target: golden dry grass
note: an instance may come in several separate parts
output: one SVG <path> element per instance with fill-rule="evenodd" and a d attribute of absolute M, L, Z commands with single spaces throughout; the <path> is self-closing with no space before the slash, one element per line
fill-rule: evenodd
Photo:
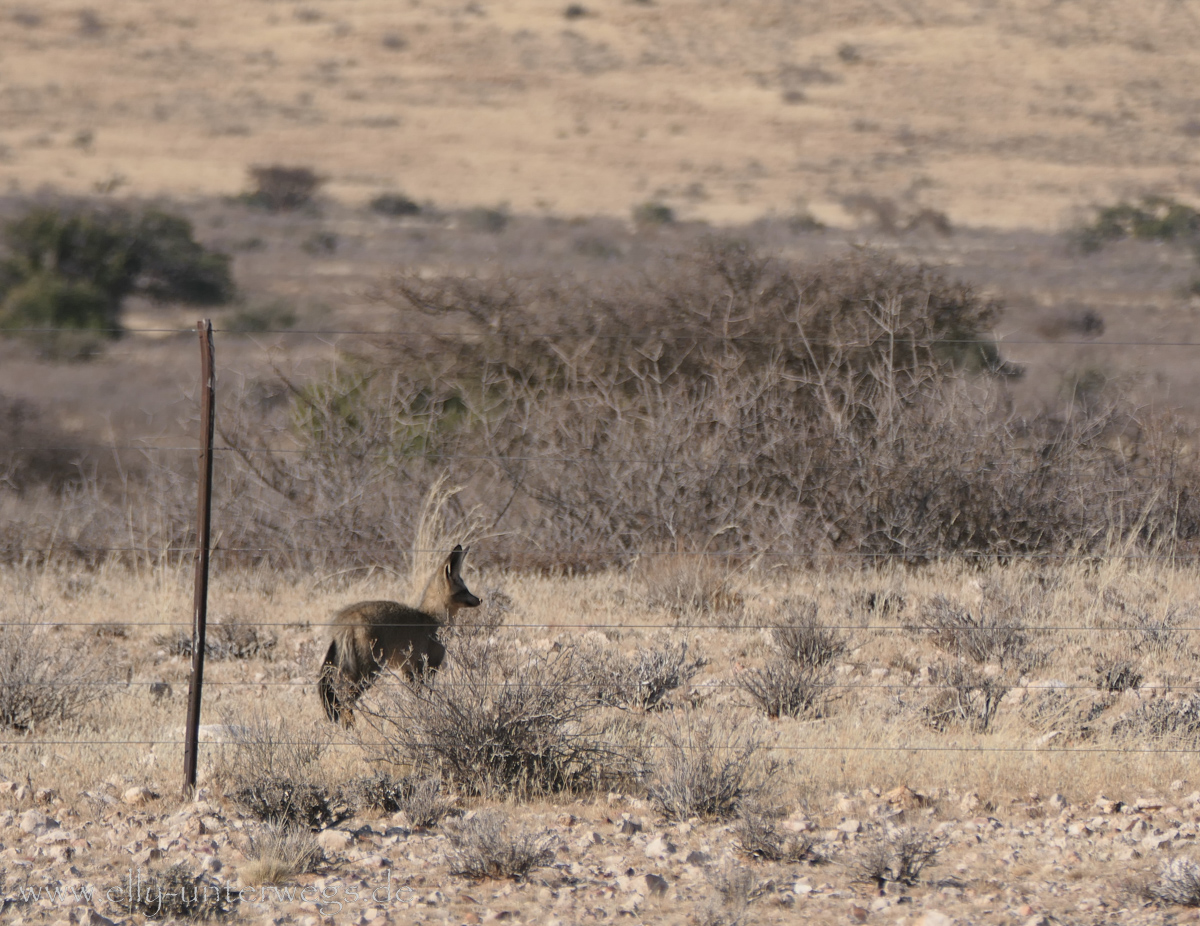
<path fill-rule="evenodd" d="M 515 601 L 508 632 L 535 649 L 582 639 L 627 652 L 647 648 L 664 630 L 710 660 L 688 692 L 700 716 L 735 718 L 743 730 L 753 730 L 781 765 L 775 800 L 821 807 L 841 792 L 898 787 L 960 795 L 974 790 L 984 805 L 1060 791 L 1072 802 L 1090 802 L 1098 793 L 1127 800 L 1198 778 L 1188 739 L 1155 738 L 1143 727 L 1123 740 L 1111 732 L 1116 719 L 1154 700 L 1190 698 L 1198 681 L 1194 602 L 1200 577 L 1196 570 L 1119 563 L 1084 565 L 1018 565 L 980 571 L 946 564 L 915 571 L 744 571 L 730 581 L 738 595 L 679 612 L 652 602 L 651 585 L 636 570 L 569 579 L 503 574 L 470 577 L 476 591 L 501 588 Z M 138 573 L 112 567 L 93 574 L 7 569 L 0 576 L 3 619 L 44 621 L 61 646 L 97 654 L 107 664 L 114 691 L 73 723 L 2 734 L 0 776 L 76 794 L 103 784 L 145 784 L 164 794 L 180 787 L 188 660 L 165 655 L 156 635 L 182 630 L 190 619 L 190 571 L 159 568 Z M 279 641 L 264 657 L 207 662 L 203 724 L 237 723 L 258 716 L 287 719 L 291 730 L 327 732 L 313 685 L 330 614 L 352 600 L 393 596 L 400 581 L 382 573 L 289 580 L 261 571 L 214 575 L 209 609 L 213 619 L 246 621 Z M 910 626 L 937 594 L 976 612 L 982 602 L 1006 601 L 1025 627 L 1027 660 L 1021 669 L 980 666 L 1012 686 L 992 727 L 982 734 L 960 725 L 938 732 L 924 720 L 929 668 L 962 660 Z M 765 719 L 736 685 L 737 675 L 766 658 L 765 631 L 786 599 L 814 598 L 824 622 L 844 628 L 853 646 L 836 667 L 833 705 L 825 719 Z M 1096 690 L 1096 663 L 1107 656 L 1127 658 L 1145 675 L 1139 690 L 1109 696 Z M 365 773 L 364 751 L 349 744 L 328 750 L 325 773 L 334 781 Z M 202 776 L 209 784 L 219 746 L 202 745 Z M 904 601 L 903 610 L 866 607 L 871 593 Z M 1171 638 L 1161 646 L 1138 629 L 1164 624 Z M 149 687 L 153 681 L 168 681 L 172 692 L 157 697 Z M 1084 724 L 1078 715 L 1099 702 L 1098 714 Z M 113 625 L 127 626 L 127 636 L 112 636 Z M 352 742 L 336 730 L 335 742 Z"/>
<path fill-rule="evenodd" d="M 1162 0 L 1134 5 L 928 0 L 899 4 L 865 0 L 816 6 L 777 0 L 585 4 L 589 15 L 567 19 L 560 1 L 395 3 L 333 0 L 318 4 L 115 2 L 84 9 L 74 0 L 49 0 L 1 7 L 0 185 L 27 193 L 45 185 L 76 192 L 103 190 L 188 197 L 240 192 L 250 165 L 282 161 L 310 166 L 328 176 L 331 195 L 354 204 L 391 189 L 453 207 L 508 204 L 517 211 L 629 216 L 632 206 L 651 199 L 666 202 L 683 216 L 727 223 L 807 210 L 840 226 L 872 218 L 871 197 L 895 200 L 903 222 L 924 206 L 943 211 L 958 225 L 1058 229 L 1081 207 L 1150 189 L 1190 196 L 1197 126 L 1192 77 L 1200 63 L 1200 15 L 1193 4 Z"/>

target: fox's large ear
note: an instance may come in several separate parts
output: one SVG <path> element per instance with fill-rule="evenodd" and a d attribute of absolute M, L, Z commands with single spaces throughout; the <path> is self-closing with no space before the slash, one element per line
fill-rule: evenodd
<path fill-rule="evenodd" d="M 456 545 L 448 557 L 447 562 L 447 575 L 459 573 L 463 561 L 466 555 L 467 551 L 463 549 L 461 545 Z"/>

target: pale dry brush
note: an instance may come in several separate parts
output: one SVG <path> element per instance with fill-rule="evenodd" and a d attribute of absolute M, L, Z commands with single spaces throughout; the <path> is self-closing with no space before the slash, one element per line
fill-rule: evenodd
<path fill-rule="evenodd" d="M 826 713 L 832 699 L 833 675 L 829 664 L 847 650 L 850 641 L 839 632 L 820 623 L 816 601 L 785 602 L 779 606 L 778 623 L 771 626 L 769 636 L 772 651 L 763 666 L 740 670 L 735 683 L 751 697 L 752 701 L 770 717 L 819 717 Z"/>
<path fill-rule="evenodd" d="M 765 757 L 763 744 L 754 725 L 732 719 L 698 715 L 694 710 L 681 710 L 663 719 L 659 726 L 655 752 L 657 764 L 648 787 L 648 795 L 652 804 L 667 820 L 684 821 L 696 817 L 707 819 L 729 819 L 736 815 L 743 802 L 760 798 L 775 765 Z"/>
<path fill-rule="evenodd" d="M 926 562 L 948 553 L 985 557 L 1187 548 L 1200 540 L 1200 501 L 1189 490 L 1198 467 L 1186 436 L 1168 416 L 1114 400 L 1026 415 L 1015 412 L 1004 385 L 1009 369 L 986 339 L 998 307 L 932 270 L 866 254 L 805 267 L 767 258 L 739 245 L 716 241 L 653 267 L 644 278 L 584 283 L 551 278 L 401 276 L 384 295 L 410 337 L 362 342 L 327 374 L 301 380 L 280 368 L 273 383 L 250 383 L 222 418 L 222 438 L 233 451 L 216 475 L 214 523 L 222 524 L 223 562 L 262 560 L 296 570 L 387 563 L 400 568 L 428 492 L 440 479 L 459 490 L 446 508 L 447 530 L 473 523 L 511 536 L 486 555 L 491 562 L 550 569 L 593 569 L 647 552 L 713 556 L 754 549 L 797 560 L 840 553 Z M 0 487 L 0 511 L 12 521 L 0 551 L 13 560 L 35 545 L 55 557 L 88 558 L 99 548 L 124 547 L 158 558 L 193 544 L 194 478 L 157 454 L 136 472 L 83 474 L 58 486 Z M 720 582 L 695 605 L 724 607 Z"/>
<path fill-rule="evenodd" d="M 1200 865 L 1184 855 L 1161 861 L 1156 879 L 1146 881 L 1140 892 L 1146 898 L 1158 904 L 1196 907 L 1200 905 Z"/>
<path fill-rule="evenodd" d="M 449 873 L 475 879 L 508 878 L 517 881 L 524 880 L 531 871 L 552 864 L 554 857 L 555 838 L 547 833 L 515 825 L 499 811 L 486 809 L 448 826 L 448 833 L 452 847 L 448 855 Z"/>
<path fill-rule="evenodd" d="M 932 865 L 947 843 L 941 835 L 913 827 L 902 827 L 891 830 L 880 828 L 865 841 L 853 857 L 848 859 L 847 864 L 853 880 L 875 884 L 880 887 L 890 881 L 910 886 L 916 883 L 927 868 Z"/>
<path fill-rule="evenodd" d="M 763 861 L 817 864 L 828 861 L 828 855 L 814 834 L 781 830 L 779 823 L 780 813 L 774 809 L 758 806 L 751 802 L 745 802 L 740 808 L 734 827 L 734 833 L 738 850 L 749 857 Z"/>
<path fill-rule="evenodd" d="M 383 744 L 379 758 L 396 765 L 407 765 L 442 775 L 470 794 L 531 796 L 539 794 L 580 791 L 625 783 L 642 775 L 642 759 L 637 742 L 628 742 L 623 726 L 603 716 L 595 695 L 580 680 L 581 659 L 575 647 L 569 644 L 550 651 L 522 650 L 511 639 L 489 638 L 459 649 L 450 665 L 435 675 L 426 675 L 413 684 L 394 678 L 361 711 L 373 737 Z"/>
<path fill-rule="evenodd" d="M 598 647 L 585 651 L 580 679 L 588 679 L 597 701 L 624 710 L 653 711 L 669 707 L 673 693 L 686 687 L 699 671 L 709 663 L 703 655 L 688 659 L 688 641 L 674 642 L 664 633 L 637 648 L 633 654 L 616 653 L 608 647 Z"/>
<path fill-rule="evenodd" d="M 324 854 L 311 830 L 288 822 L 267 821 L 257 832 L 251 834 L 245 853 L 248 864 L 239 870 L 239 876 L 244 882 L 254 885 L 283 883 L 296 877 L 314 870 L 324 858 Z"/>
<path fill-rule="evenodd" d="M 56 639 L 53 630 L 34 618 L 43 614 L 15 613 L 15 609 L 10 608 L 0 611 L 4 618 L 17 618 L 0 623 L 0 727 L 31 731 L 48 723 L 79 725 L 89 720 L 89 710 L 111 696 L 114 690 L 114 673 L 107 663 L 89 649 L 90 643 L 81 640 L 73 646 L 63 639 Z"/>

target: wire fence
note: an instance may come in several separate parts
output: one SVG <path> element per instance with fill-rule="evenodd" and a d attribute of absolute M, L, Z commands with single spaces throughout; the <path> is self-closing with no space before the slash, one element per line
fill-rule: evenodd
<path fill-rule="evenodd" d="M 773 744 L 771 750 L 800 753 L 939 753 L 1195 755 L 1195 749 L 1162 745 L 1061 745 L 1010 746 L 988 743 Z M 591 550 L 595 554 L 628 562 L 644 558 L 696 558 L 715 561 L 876 562 L 948 559 L 945 550 L 865 551 L 803 551 L 765 548 L 738 550 L 676 550 L 615 548 Z M 696 471 L 714 471 L 756 467 L 757 459 L 677 460 L 658 458 L 430 452 L 422 455 L 429 462 L 516 464 L 545 463 L 568 466 L 643 466 Z M 505 622 L 506 629 L 522 631 L 636 631 L 760 633 L 781 629 L 787 624 L 749 620 L 721 621 L 687 620 L 674 626 L 633 620 Z M 1200 556 L 1200 550 L 1152 550 L 1121 548 L 1092 551 L 970 551 L 972 561 L 1067 563 L 1071 562 L 1140 561 L 1192 565 Z M 100 453 L 189 454 L 201 449 L 177 443 L 159 444 L 160 436 L 149 435 L 110 442 L 84 441 L 72 444 L 22 444 L 5 448 L 10 452 L 79 454 Z M 1200 348 L 1200 341 L 1078 339 L 1047 341 L 1012 337 L 997 339 L 955 339 L 945 342 L 962 345 L 1115 348 Z M 608 341 L 719 341 L 771 343 L 760 339 L 668 332 L 579 333 L 544 331 L 528 335 L 545 340 Z M 9 553 L 45 555 L 70 547 L 74 553 L 95 557 L 130 554 L 181 558 L 195 554 L 195 549 L 183 546 L 63 545 L 14 548 Z M 42 738 L 31 734 L 9 739 L 0 736 L 0 751 L 15 747 L 184 746 L 183 738 L 107 739 Z M 298 553 L 396 554 L 396 547 L 373 544 L 313 547 L 223 546 L 217 541 L 212 556 L 288 556 Z M 955 684 L 932 681 L 893 683 L 865 679 L 817 681 L 814 686 L 826 692 L 857 691 L 915 694 L 956 690 Z M 290 328 L 255 332 L 265 337 L 394 339 L 429 335 L 427 331 Z M 1006 623 L 1008 633 L 1131 634 L 1136 627 L 1073 623 Z M 309 688 L 316 684 L 316 666 L 312 677 L 269 680 L 207 679 L 204 685 L 215 688 L 277 691 Z M 872 624 L 868 622 L 824 624 L 827 630 L 860 634 L 920 634 L 926 630 L 917 623 Z M 313 453 L 311 448 L 234 445 L 226 442 L 211 449 L 222 454 L 298 456 Z M 127 690 L 161 684 L 160 678 L 60 681 L 61 686 Z M 322 629 L 336 626 L 330 622 L 228 620 L 219 625 L 228 628 Z M 0 620 L 0 634 L 15 628 L 97 628 L 96 621 Z M 104 629 L 184 628 L 184 621 L 104 620 Z M 1140 685 L 1144 693 L 1200 693 L 1200 682 Z M 395 744 L 358 739 L 320 740 L 325 745 L 341 748 L 384 748 Z M 1028 684 L 1028 690 L 1097 691 L 1097 685 L 1056 682 L 1052 685 Z M 148 327 L 122 330 L 134 334 L 194 334 L 194 329 Z M 947 476 L 993 473 L 995 469 L 942 466 L 937 470 Z M 735 691 L 743 688 L 735 679 L 706 680 L 706 691 Z M 1044 469 L 1022 470 L 1012 466 L 1006 475 L 1033 480 L 1044 476 Z M 1169 630 L 1181 634 L 1200 632 L 1200 625 L 1172 623 Z M 967 625 L 939 627 L 945 633 L 967 632 L 978 628 Z M 0 679 L 0 690 L 34 685 Z M 308 746 L 315 740 L 273 741 L 276 745 Z M 59 329 L 27 328 L 12 333 L 52 333 Z M 817 464 L 808 470 L 817 476 L 833 470 Z M 415 548 L 404 553 L 434 554 L 445 551 Z M 1058 474 L 1068 480 L 1082 475 L 1067 471 Z M 215 333 L 236 334 L 233 329 L 213 328 Z M 912 467 L 893 463 L 895 471 L 906 471 Z M 193 474 L 181 471 L 174 474 L 183 480 Z M 799 337 L 795 340 L 815 344 L 821 341 Z M 213 740 L 201 740 L 201 745 L 221 745 Z M 585 688 L 594 683 L 578 682 L 575 687 Z"/>

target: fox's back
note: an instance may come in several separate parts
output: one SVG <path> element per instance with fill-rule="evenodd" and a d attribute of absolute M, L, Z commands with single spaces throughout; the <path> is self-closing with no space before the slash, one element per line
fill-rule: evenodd
<path fill-rule="evenodd" d="M 334 625 L 368 630 L 377 638 L 410 638 L 415 635 L 425 635 L 441 626 L 435 617 L 414 607 L 392 601 L 380 600 L 359 602 L 345 607 L 334 616 Z"/>

